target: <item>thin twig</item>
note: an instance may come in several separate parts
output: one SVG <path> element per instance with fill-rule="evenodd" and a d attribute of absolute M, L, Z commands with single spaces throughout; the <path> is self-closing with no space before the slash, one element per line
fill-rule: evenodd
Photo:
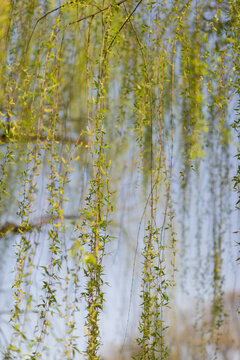
<path fill-rule="evenodd" d="M 111 4 L 104 8 L 99 10 L 99 11 L 96 12 L 89 15 L 83 17 L 67 24 L 65 27 L 67 27 L 74 24 L 81 22 L 89 18 L 92 18 L 101 13 L 107 10 L 111 7 L 116 6 L 118 6 L 127 1 L 128 0 L 121 0 L 120 2 L 113 4 Z"/>
<path fill-rule="evenodd" d="M 117 32 L 109 45 L 107 50 L 109 51 L 112 46 L 114 43 L 117 37 L 123 28 L 126 24 L 131 18 L 139 6 L 142 2 L 144 0 L 140 0 L 132 11 L 127 18 L 123 23 Z M 122 2 L 124 2 L 123 0 Z"/>
<path fill-rule="evenodd" d="M 65 4 L 64 4 L 47 12 L 38 19 L 35 24 L 32 31 L 28 41 L 27 44 L 26 48 L 25 53 L 27 53 L 29 46 L 30 43 L 37 26 L 39 23 L 40 22 L 45 18 L 52 13 L 57 11 L 64 7 L 67 7 L 65 6 L 73 4 L 73 1 L 69 2 L 71 3 Z"/>

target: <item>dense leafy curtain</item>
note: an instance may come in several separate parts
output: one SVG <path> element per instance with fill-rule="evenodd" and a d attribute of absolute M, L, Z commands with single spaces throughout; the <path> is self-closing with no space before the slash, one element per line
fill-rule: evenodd
<path fill-rule="evenodd" d="M 237 232 L 237 217 L 235 208 L 239 209 L 239 103 L 240 85 L 239 45 L 240 37 L 240 6 L 237 0 L 141 1 L 79 0 L 68 1 L 26 0 L 2 0 L 0 4 L 0 203 L 1 270 L 5 289 L 2 304 L 4 325 L 1 343 L 3 359 L 101 359 L 103 346 L 102 324 L 108 300 L 108 282 L 112 282 L 110 262 L 119 259 L 118 271 L 122 273 L 121 266 L 126 266 L 127 302 L 124 307 L 126 319 L 119 352 L 123 355 L 128 343 L 135 337 L 137 346 L 133 359 L 220 359 L 223 329 L 226 324 L 225 307 L 226 280 L 232 281 L 235 275 L 227 275 L 228 264 L 235 272 Z M 193 321 L 196 337 L 193 344 L 177 348 L 176 335 L 181 309 L 177 303 L 182 293 L 188 293 L 195 299 Z M 138 330 L 130 335 L 131 312 L 134 303 L 138 304 L 137 318 Z M 130 265 L 125 261 L 127 252 L 132 254 Z M 120 251 L 123 242 L 126 253 Z"/>

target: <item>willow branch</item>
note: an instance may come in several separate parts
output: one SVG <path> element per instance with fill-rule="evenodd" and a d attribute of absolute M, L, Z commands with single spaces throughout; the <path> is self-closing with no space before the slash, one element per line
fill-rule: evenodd
<path fill-rule="evenodd" d="M 108 47 L 108 52 L 114 43 L 117 37 L 122 30 L 123 28 L 126 24 L 131 18 L 139 6 L 142 2 L 144 0 L 140 0 L 132 11 L 127 18 L 123 23 L 115 35 Z M 124 2 L 123 0 L 122 2 Z"/>
<path fill-rule="evenodd" d="M 44 14 L 39 18 L 38 19 L 34 25 L 34 26 L 28 41 L 27 44 L 26 48 L 26 52 L 28 51 L 29 45 L 30 43 L 37 26 L 39 23 L 40 22 L 51 14 L 58 11 L 59 10 L 63 8 L 68 6 L 69 5 L 75 4 L 74 1 L 70 1 L 69 3 L 61 5 L 49 11 Z"/>
<path fill-rule="evenodd" d="M 15 234 L 19 234 L 22 232 L 31 232 L 34 228 L 38 228 L 48 224 L 49 222 L 53 220 L 53 219 L 57 221 L 61 219 L 60 217 L 55 217 L 51 215 L 48 215 L 36 220 L 29 224 L 24 226 L 24 225 L 17 224 L 13 222 L 7 222 L 3 225 L 0 228 L 0 238 L 4 237 L 6 234 L 10 233 Z M 72 214 L 68 215 L 63 215 L 63 219 L 66 220 L 78 220 L 80 217 L 80 215 Z"/>
<path fill-rule="evenodd" d="M 96 12 L 81 18 L 67 24 L 65 27 L 67 27 L 74 24 L 81 22 L 89 18 L 92 18 L 101 13 L 107 10 L 112 7 L 117 6 L 119 6 L 127 1 L 128 0 L 122 0 L 117 3 L 113 4 L 111 4 L 109 5 L 104 8 L 97 11 Z"/>
<path fill-rule="evenodd" d="M 39 135 L 41 136 L 35 135 L 30 135 L 19 137 L 10 137 L 4 134 L 0 135 L 0 146 L 10 143 L 22 143 L 38 141 L 50 141 L 51 139 L 46 135 Z M 54 139 L 56 141 L 62 143 L 76 144 L 76 139 L 59 136 L 55 136 Z"/>

